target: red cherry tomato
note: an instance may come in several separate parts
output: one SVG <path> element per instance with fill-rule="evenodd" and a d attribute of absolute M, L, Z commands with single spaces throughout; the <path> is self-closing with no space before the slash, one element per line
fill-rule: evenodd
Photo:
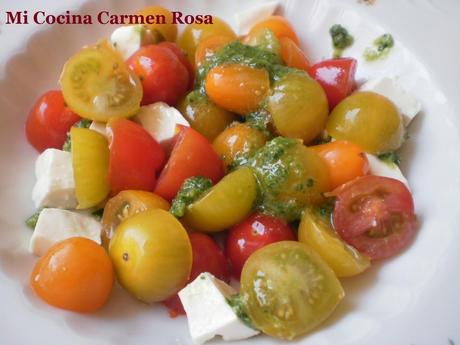
<path fill-rule="evenodd" d="M 190 62 L 185 53 L 176 43 L 167 41 L 163 41 L 158 44 L 158 46 L 164 47 L 169 49 L 176 55 L 179 60 L 186 68 L 189 74 L 189 80 L 188 89 L 192 89 L 194 82 L 194 70 Z"/>
<path fill-rule="evenodd" d="M 161 174 L 155 189 L 155 193 L 170 201 L 174 198 L 185 179 L 195 176 L 201 176 L 211 179 L 215 184 L 223 177 L 224 173 L 223 163 L 211 145 L 205 137 L 196 131 L 189 127 L 181 127 L 168 162 Z"/>
<path fill-rule="evenodd" d="M 403 183 L 395 179 L 368 175 L 356 179 L 338 188 L 334 193 L 337 197 L 333 217 L 334 227 L 341 238 L 361 252 L 374 260 L 390 257 L 399 253 L 409 245 L 416 233 L 416 217 L 414 213 L 414 205 L 411 193 Z"/>
<path fill-rule="evenodd" d="M 341 58 L 337 59 L 334 59 L 322 61 L 314 65 L 310 68 L 309 73 L 315 80 L 319 82 L 325 91 L 329 102 L 329 107 L 331 109 L 342 100 L 352 93 L 356 84 L 355 79 L 355 75 L 357 63 L 355 59 L 351 58 Z"/>
<path fill-rule="evenodd" d="M 230 279 L 229 269 L 224 255 L 222 251 L 215 241 L 209 236 L 202 233 L 195 232 L 189 234 L 192 247 L 193 259 L 192 267 L 189 282 L 193 281 L 200 274 L 204 272 L 209 272 L 219 279 L 228 282 Z M 168 307 L 169 313 L 171 317 L 174 317 L 185 314 L 182 304 L 177 294 L 164 301 L 164 305 Z"/>
<path fill-rule="evenodd" d="M 140 190 L 153 191 L 156 180 L 156 174 L 163 166 L 165 162 L 165 152 L 159 143 L 141 126 L 127 119 L 118 119 L 108 122 L 112 132 L 112 139 L 110 145 L 110 154 L 109 177 L 112 195 L 116 195 L 123 190 Z"/>
<path fill-rule="evenodd" d="M 177 56 L 171 49 L 157 45 L 148 45 L 141 48 L 128 59 L 127 63 L 130 67 L 139 77 L 142 82 L 143 88 L 143 93 L 142 106 L 160 101 L 166 102 L 170 105 L 174 105 L 179 99 L 183 97 L 188 89 L 189 83 L 189 73 L 184 65 Z"/>
<path fill-rule="evenodd" d="M 25 130 L 27 139 L 32 146 L 40 152 L 48 148 L 54 148 L 61 149 L 67 138 L 67 133 L 70 129 L 80 118 L 68 108 L 67 108 L 61 91 L 57 90 L 53 90 L 47 92 L 40 97 L 34 105 L 30 112 L 26 122 Z"/>
<path fill-rule="evenodd" d="M 226 242 L 226 253 L 230 261 L 232 268 L 232 273 L 235 278 L 239 280 L 244 263 L 251 254 L 258 249 L 272 243 L 287 240 L 296 240 L 295 234 L 288 224 L 279 218 L 263 214 L 255 213 L 239 224 L 233 227 L 229 232 Z"/>

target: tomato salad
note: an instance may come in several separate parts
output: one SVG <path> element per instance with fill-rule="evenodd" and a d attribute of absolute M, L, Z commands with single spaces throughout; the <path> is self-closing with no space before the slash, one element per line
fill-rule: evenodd
<path fill-rule="evenodd" d="M 62 89 L 45 92 L 35 103 L 26 122 L 26 137 L 39 152 L 35 172 L 37 179 L 32 195 L 37 211 L 26 223 L 34 229 L 29 250 L 39 256 L 29 281 L 36 294 L 50 305 L 77 312 L 91 312 L 105 306 L 115 280 L 134 297 L 145 303 L 162 302 L 173 318 L 186 313 L 191 335 L 196 344 L 220 335 L 226 340 L 242 339 L 261 333 L 290 341 L 311 331 L 332 313 L 345 295 L 339 279 L 363 273 L 375 261 L 395 256 L 408 247 L 416 234 L 417 224 L 412 194 L 398 166 L 397 152 L 406 138 L 407 125 L 420 109 L 418 102 L 393 79 L 383 78 L 356 85 L 357 60 L 348 56 L 310 63 L 291 24 L 282 16 L 268 15 L 238 37 L 227 23 L 214 16 L 213 24 L 190 24 L 178 37 L 176 24 L 130 25 L 117 28 L 109 39 L 103 39 L 73 55 L 65 64 L 59 82 Z M 162 13 L 171 19 L 169 10 L 156 6 L 143 9 L 140 14 Z M 241 283 L 239 292 L 230 287 L 230 280 Z M 353 42 L 348 35 L 340 53 Z M 343 33 L 345 28 L 330 30 Z"/>

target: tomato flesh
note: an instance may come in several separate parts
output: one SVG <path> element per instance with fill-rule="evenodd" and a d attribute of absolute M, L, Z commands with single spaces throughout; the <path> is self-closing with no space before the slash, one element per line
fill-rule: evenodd
<path fill-rule="evenodd" d="M 31 110 L 27 119 L 25 130 L 28 141 L 37 151 L 41 152 L 48 148 L 52 148 L 61 149 L 66 140 L 68 132 L 74 123 L 80 120 L 80 117 L 70 110 L 66 105 L 61 91 L 57 90 L 52 90 L 43 94 L 36 102 Z"/>
<path fill-rule="evenodd" d="M 160 176 L 156 185 L 155 192 L 169 201 L 173 199 L 177 193 L 185 179 L 195 176 L 201 176 L 211 179 L 215 184 L 224 176 L 224 170 L 222 162 L 219 157 L 205 137 L 191 128 L 187 127 L 182 127 L 178 135 L 172 152 L 170 158 Z"/>
<path fill-rule="evenodd" d="M 322 61 L 310 67 L 309 74 L 317 81 L 318 81 L 325 91 L 329 102 L 330 110 L 343 99 L 352 93 L 356 85 L 355 78 L 355 74 L 357 65 L 357 61 L 352 58 L 340 58 L 338 59 L 334 59 Z"/>
<path fill-rule="evenodd" d="M 334 192 L 337 198 L 333 216 L 334 227 L 339 235 L 348 243 L 373 260 L 388 258 L 401 252 L 410 244 L 416 233 L 416 219 L 413 200 L 411 193 L 403 183 L 395 179 L 377 176 L 363 176 L 344 185 Z"/>

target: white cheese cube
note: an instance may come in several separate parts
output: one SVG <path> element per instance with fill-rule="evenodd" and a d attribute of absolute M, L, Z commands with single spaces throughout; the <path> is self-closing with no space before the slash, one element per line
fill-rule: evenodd
<path fill-rule="evenodd" d="M 371 91 L 380 94 L 384 96 L 393 102 L 403 116 L 404 125 L 407 126 L 411 121 L 421 110 L 421 103 L 411 94 L 402 88 L 395 78 L 383 77 L 384 78 L 370 80 L 360 87 L 360 91 Z"/>
<path fill-rule="evenodd" d="M 89 127 L 89 129 L 90 129 L 99 133 L 106 137 L 108 137 L 107 128 L 106 123 L 102 122 L 92 121 Z"/>
<path fill-rule="evenodd" d="M 110 40 L 114 48 L 121 54 L 124 59 L 127 59 L 142 46 L 142 35 L 144 30 L 142 25 L 131 25 L 129 26 L 122 26 L 116 29 L 111 35 Z"/>
<path fill-rule="evenodd" d="M 278 1 L 268 1 L 235 14 L 235 19 L 237 31 L 239 35 L 244 35 L 248 34 L 251 28 L 257 23 L 265 19 L 274 14 L 278 5 Z"/>
<path fill-rule="evenodd" d="M 73 173 L 72 157 L 70 152 L 54 149 L 47 149 L 38 157 L 35 166 L 35 172 L 37 180 L 32 192 L 32 199 L 37 209 L 44 207 L 73 208 L 77 207 L 77 202 L 75 192 L 75 185 Z"/>
<path fill-rule="evenodd" d="M 171 107 L 167 104 L 162 102 L 158 102 L 153 104 L 141 107 L 138 113 L 133 120 L 142 125 L 151 135 L 151 136 L 163 146 L 168 153 L 171 148 L 173 138 L 178 132 L 177 126 L 181 125 L 189 127 L 190 126 L 188 122 L 177 109 Z"/>
<path fill-rule="evenodd" d="M 226 299 L 237 292 L 224 282 L 219 280 L 209 273 L 202 273 L 192 282 L 179 292 L 179 296 L 187 315 L 189 328 L 193 341 L 197 344 L 202 344 L 218 335 L 222 336 L 223 340 L 236 340 L 245 339 L 257 335 L 259 332 L 247 326 L 240 320 L 226 300 Z"/>
<path fill-rule="evenodd" d="M 101 224 L 91 216 L 85 215 L 75 212 L 53 208 L 46 208 L 41 211 L 34 231 L 29 244 L 29 251 L 35 255 L 42 256 L 50 247 L 56 243 L 72 237 L 84 237 L 94 241 L 101 245 Z"/>
<path fill-rule="evenodd" d="M 371 175 L 386 177 L 396 179 L 402 182 L 406 185 L 409 190 L 410 188 L 407 179 L 403 175 L 400 169 L 397 164 L 390 162 L 384 161 L 380 159 L 374 155 L 368 154 L 366 152 L 366 157 L 369 163 L 369 171 Z"/>

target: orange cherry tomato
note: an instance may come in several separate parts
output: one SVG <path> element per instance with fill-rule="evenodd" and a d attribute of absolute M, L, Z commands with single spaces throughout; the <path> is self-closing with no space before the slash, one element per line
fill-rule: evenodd
<path fill-rule="evenodd" d="M 360 176 L 366 175 L 369 169 L 368 162 L 361 148 L 357 145 L 346 141 L 339 140 L 337 141 L 310 147 L 312 149 L 320 156 L 323 158 L 327 165 L 329 171 L 331 187 L 333 189 Z"/>
<path fill-rule="evenodd" d="M 210 99 L 219 106 L 225 109 L 239 114 L 244 115 L 256 110 L 267 95 L 270 86 L 269 75 L 265 69 L 258 69 L 243 65 L 237 64 L 229 64 L 227 65 L 220 65 L 211 69 L 207 75 L 205 83 L 206 92 Z"/>
<path fill-rule="evenodd" d="M 167 9 L 163 7 L 159 6 L 148 6 L 141 10 L 138 14 L 145 17 L 149 15 L 154 16 L 162 15 L 166 18 L 164 23 L 145 24 L 151 30 L 155 30 L 159 32 L 165 40 L 173 42 L 176 41 L 177 35 L 177 25 L 173 21 L 173 14 Z"/>
<path fill-rule="evenodd" d="M 303 70 L 308 72 L 310 65 L 309 61 L 297 44 L 289 37 L 283 37 L 279 39 L 281 47 L 281 57 L 284 62 L 287 66 Z"/>
<path fill-rule="evenodd" d="M 39 259 L 32 272 L 30 279 L 31 286 L 37 295 L 49 304 L 59 308 L 85 313 L 98 310 L 107 302 L 114 282 L 114 274 L 111 261 L 105 250 L 94 241 L 80 237 L 73 237 L 57 243 L 48 250 L 46 254 Z"/>
<path fill-rule="evenodd" d="M 231 36 L 219 35 L 214 35 L 206 38 L 201 41 L 197 47 L 195 54 L 195 62 L 196 68 L 207 58 L 213 55 L 223 47 L 235 39 Z"/>
<path fill-rule="evenodd" d="M 293 28 L 290 24 L 284 17 L 275 15 L 264 20 L 259 22 L 252 27 L 249 33 L 252 36 L 256 32 L 262 29 L 270 29 L 275 35 L 279 40 L 283 37 L 287 37 L 291 39 L 297 46 L 300 46 L 300 42 Z"/>

